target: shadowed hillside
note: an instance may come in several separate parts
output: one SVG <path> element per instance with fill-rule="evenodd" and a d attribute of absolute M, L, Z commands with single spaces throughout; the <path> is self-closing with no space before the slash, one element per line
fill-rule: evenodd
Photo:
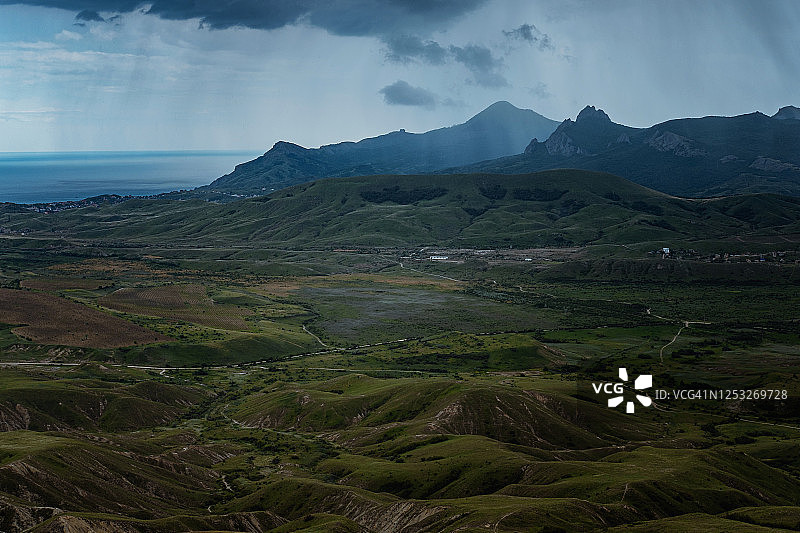
<path fill-rule="evenodd" d="M 761 192 L 800 196 L 800 123 L 796 108 L 787 105 L 772 117 L 757 112 L 733 117 L 712 117 L 676 119 L 640 129 L 616 124 L 601 110 L 586 106 L 574 121 L 566 119 L 549 138 L 534 139 L 521 154 L 440 172 L 488 172 L 514 174 L 553 168 L 579 168 L 613 173 L 659 191 L 682 196 L 701 197 Z"/>
<path fill-rule="evenodd" d="M 190 195 L 204 197 L 218 193 L 246 195 L 260 194 L 325 177 L 356 176 L 378 174 L 413 174 L 520 153 L 533 137 L 546 138 L 556 127 L 557 123 L 530 110 L 517 108 L 508 102 L 503 101 L 493 104 L 464 123 L 419 134 L 411 133 L 401 130 L 356 142 L 345 142 L 309 149 L 287 142 L 280 141 L 261 157 L 237 166 L 233 172 L 216 180 L 208 186 L 192 191 Z"/>
<path fill-rule="evenodd" d="M 9 227 L 86 238 L 119 239 L 143 242 L 170 240 L 189 242 L 207 241 L 331 246 L 348 245 L 389 246 L 441 245 L 479 247 L 525 247 L 597 244 L 670 243 L 725 238 L 742 234 L 797 233 L 800 216 L 800 203 L 796 199 L 771 195 L 757 195 L 704 200 L 681 199 L 659 193 L 610 174 L 575 170 L 557 170 L 523 175 L 464 174 L 460 175 L 375 176 L 328 179 L 284 189 L 263 197 L 221 205 L 197 201 L 135 200 L 104 207 L 72 210 L 54 214 L 18 213 L 8 209 Z"/>

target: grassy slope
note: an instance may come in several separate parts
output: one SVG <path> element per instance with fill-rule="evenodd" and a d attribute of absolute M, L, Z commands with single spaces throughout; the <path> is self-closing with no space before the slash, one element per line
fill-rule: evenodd
<path fill-rule="evenodd" d="M 149 382 L 130 384 L 103 380 L 100 376 L 87 379 L 60 380 L 46 374 L 41 374 L 32 379 L 26 372 L 5 370 L 0 377 L 1 388 L 0 397 L 1 429 L 7 431 L 32 429 L 39 431 L 62 430 L 128 430 L 172 423 L 189 408 L 207 398 L 209 393 L 201 389 Z"/>
<path fill-rule="evenodd" d="M 627 523 L 678 531 L 689 523 L 726 525 L 744 532 L 754 524 L 789 527 L 800 499 L 800 483 L 791 472 L 793 441 L 773 434 L 755 437 L 745 450 L 705 437 L 679 416 L 646 410 L 635 418 L 576 398 L 575 383 L 548 376 L 512 376 L 374 378 L 362 374 L 310 373 L 301 360 L 293 368 L 213 370 L 207 373 L 173 372 L 144 381 L 132 371 L 104 369 L 98 365 L 54 371 L 52 377 L 33 371 L 2 371 L 10 395 L 49 384 L 52 399 L 39 407 L 55 417 L 64 402 L 82 416 L 102 396 L 118 399 L 178 406 L 195 401 L 198 388 L 218 391 L 201 406 L 188 407 L 197 419 L 183 419 L 180 430 L 160 428 L 161 420 L 141 421 L 146 431 L 129 431 L 126 426 L 90 427 L 68 435 L 26 431 L 0 433 L 0 497 L 17 503 L 24 494 L 28 505 L 57 505 L 70 512 L 40 525 L 40 531 L 56 530 L 66 524 L 97 529 L 126 526 L 145 531 L 235 529 L 257 522 L 263 530 L 280 522 L 281 531 L 358 527 L 376 530 L 468 530 L 489 524 L 499 531 L 515 531 L 533 524 L 555 528 L 592 530 Z M 726 436 L 749 435 L 734 422 L 719 428 Z M 72 391 L 93 397 L 84 407 Z M 182 387 L 185 378 L 200 382 L 205 387 Z M 778 515 L 759 510 L 764 505 L 781 510 Z M 785 455 L 786 465 L 764 462 Z M 133 412 L 114 420 L 137 420 Z M 276 515 L 249 515 L 267 510 Z"/>
<path fill-rule="evenodd" d="M 123 239 L 135 242 L 196 242 L 224 244 L 264 244 L 319 247 L 345 245 L 400 246 L 431 244 L 478 247 L 526 247 L 573 244 L 690 242 L 752 233 L 799 232 L 800 205 L 795 199 L 766 195 L 706 200 L 683 200 L 655 192 L 610 174 L 571 170 L 557 170 L 525 175 L 383 176 L 329 179 L 292 187 L 264 197 L 221 206 L 195 201 L 135 200 L 112 206 L 69 211 L 54 215 L 8 214 L 10 228 L 64 232 L 75 237 L 108 240 Z"/>

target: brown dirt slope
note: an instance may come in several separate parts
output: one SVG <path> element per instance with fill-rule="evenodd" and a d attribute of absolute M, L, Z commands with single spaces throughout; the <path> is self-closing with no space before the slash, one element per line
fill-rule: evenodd
<path fill-rule="evenodd" d="M 55 291 L 71 289 L 82 289 L 93 290 L 103 287 L 110 286 L 113 282 L 109 280 L 74 278 L 34 278 L 20 281 L 20 287 L 48 291 Z"/>
<path fill-rule="evenodd" d="M 23 324 L 12 331 L 16 334 L 42 344 L 56 344 L 87 347 L 108 348 L 167 341 L 172 339 L 130 322 L 68 300 L 53 295 L 21 290 L 0 288 L 0 323 L 13 324 Z"/>
<path fill-rule="evenodd" d="M 173 320 L 192 322 L 214 328 L 242 331 L 248 331 L 250 327 L 243 317 L 253 314 L 251 310 L 231 305 L 217 304 L 209 297 L 204 286 L 197 284 L 178 284 L 149 287 L 121 288 L 97 300 L 101 305 L 119 311 L 136 314 L 162 317 Z"/>

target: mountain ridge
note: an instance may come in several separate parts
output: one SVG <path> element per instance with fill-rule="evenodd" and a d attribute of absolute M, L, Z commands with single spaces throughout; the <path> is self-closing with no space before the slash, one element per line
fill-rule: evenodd
<path fill-rule="evenodd" d="M 674 195 L 689 197 L 709 197 L 766 192 L 800 197 L 800 108 L 785 105 L 771 117 L 758 111 L 730 117 L 716 116 L 671 119 L 645 128 L 632 127 L 614 122 L 602 109 L 591 105 L 584 107 L 573 121 L 570 117 L 558 124 L 531 110 L 520 109 L 505 101 L 498 101 L 463 123 L 422 133 L 409 133 L 402 129 L 373 137 L 308 148 L 281 139 L 262 156 L 236 166 L 234 171 L 192 191 L 166 194 L 167 198 L 197 198 L 225 202 L 239 198 L 256 196 L 322 178 L 351 176 L 474 173 L 519 174 L 559 168 L 574 168 L 615 174 L 650 188 Z"/>
<path fill-rule="evenodd" d="M 153 237 L 186 244 L 239 242 L 260 246 L 280 244 L 300 247 L 407 246 L 446 246 L 481 248 L 530 248 L 556 246 L 618 245 L 652 242 L 654 247 L 662 246 L 694 248 L 703 240 L 728 239 L 733 235 L 760 233 L 794 235 L 800 233 L 800 199 L 763 194 L 701 200 L 680 199 L 607 173 L 569 169 L 557 169 L 528 174 L 485 174 L 386 175 L 328 178 L 289 187 L 263 196 L 223 205 L 197 201 L 166 201 L 162 199 L 137 199 L 96 209 L 52 214 L 12 215 L 20 221 L 5 224 L 10 232 L 34 227 L 59 231 L 68 228 L 70 237 L 148 242 Z"/>
<path fill-rule="evenodd" d="M 572 168 L 607 172 L 621 176 L 653 189 L 679 196 L 702 197 L 764 192 L 800 197 L 800 121 L 792 118 L 795 108 L 788 105 L 771 117 L 759 112 L 728 117 L 714 116 L 674 119 L 645 128 L 634 128 L 613 122 L 602 110 L 587 105 L 579 114 L 576 120 L 567 119 L 545 140 L 533 139 L 522 154 L 441 170 L 436 173 L 488 172 L 506 174 L 524 173 L 557 168 Z"/>
<path fill-rule="evenodd" d="M 237 165 L 233 172 L 219 178 L 209 185 L 196 189 L 195 193 L 222 193 L 242 195 L 260 194 L 320 178 L 381 174 L 401 174 L 424 173 L 446 167 L 466 164 L 521 152 L 532 137 L 549 136 L 558 123 L 531 110 L 520 109 L 504 100 L 493 104 L 463 123 L 418 134 L 400 130 L 354 142 L 350 141 L 308 148 L 284 141 L 279 141 L 263 155 L 251 161 Z"/>
<path fill-rule="evenodd" d="M 782 119 L 780 120 L 791 119 L 800 120 L 800 108 L 790 105 L 780 108 L 771 118 Z"/>

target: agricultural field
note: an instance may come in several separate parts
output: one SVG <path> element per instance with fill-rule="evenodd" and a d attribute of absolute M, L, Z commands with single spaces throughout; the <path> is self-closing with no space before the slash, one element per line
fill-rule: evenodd
<path fill-rule="evenodd" d="M 7 324 L 22 324 L 11 331 L 23 340 L 46 344 L 106 348 L 152 343 L 171 340 L 169 338 L 127 321 L 65 299 L 47 294 L 13 289 L 0 289 L 0 322 Z"/>
<path fill-rule="evenodd" d="M 109 280 L 80 278 L 54 278 L 37 278 L 21 280 L 20 283 L 21 288 L 31 289 L 52 292 L 57 292 L 65 290 L 94 290 L 106 287 L 113 283 Z"/>
<path fill-rule="evenodd" d="M 245 318 L 254 314 L 249 309 L 233 305 L 219 304 L 209 297 L 204 286 L 193 284 L 127 288 L 121 288 L 97 300 L 100 305 L 116 311 L 148 316 L 160 316 L 166 319 L 196 323 L 212 328 L 242 331 L 249 329 Z"/>

